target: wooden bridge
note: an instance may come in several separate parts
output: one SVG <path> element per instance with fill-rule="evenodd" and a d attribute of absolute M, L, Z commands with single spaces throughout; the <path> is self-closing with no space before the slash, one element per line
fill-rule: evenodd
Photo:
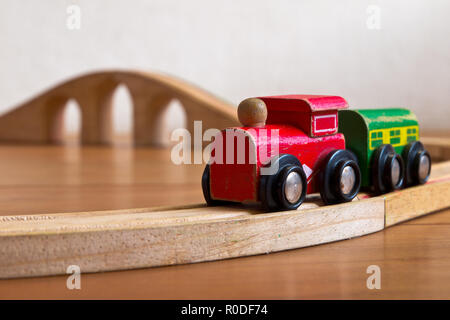
<path fill-rule="evenodd" d="M 170 139 L 157 133 L 160 129 L 161 117 L 173 99 L 179 100 L 186 112 L 187 129 L 192 133 L 194 120 L 203 120 L 202 126 L 203 130 L 211 128 L 222 128 L 238 124 L 235 108 L 231 105 L 195 86 L 176 78 L 160 74 L 135 71 L 116 71 L 112 70 L 92 73 L 76 77 L 60 84 L 42 93 L 0 117 L 0 142 L 27 143 L 53 143 L 61 141 L 63 133 L 63 111 L 65 106 L 70 99 L 74 99 L 80 107 L 81 117 L 81 144 L 109 144 L 113 141 L 112 110 L 112 98 L 117 87 L 122 84 L 128 88 L 133 102 L 133 131 L 132 140 L 135 145 L 167 145 Z"/>

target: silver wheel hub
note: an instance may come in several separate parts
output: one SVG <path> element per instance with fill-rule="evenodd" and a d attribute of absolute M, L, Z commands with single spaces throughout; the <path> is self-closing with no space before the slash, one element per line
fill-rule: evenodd
<path fill-rule="evenodd" d="M 430 167 L 430 160 L 428 156 L 424 155 L 422 155 L 419 162 L 419 166 L 418 171 L 419 177 L 421 180 L 425 180 L 427 177 L 429 173 Z"/>
<path fill-rule="evenodd" d="M 342 193 L 344 194 L 348 194 L 353 190 L 356 180 L 356 175 L 354 169 L 350 166 L 345 166 L 343 170 L 340 179 L 340 188 Z"/>
<path fill-rule="evenodd" d="M 286 198 L 288 202 L 292 204 L 297 202 L 300 198 L 302 194 L 303 188 L 302 182 L 300 174 L 294 171 L 289 173 L 286 179 L 284 187 L 284 193 Z"/>
<path fill-rule="evenodd" d="M 395 158 L 392 163 L 391 172 L 391 180 L 394 186 L 395 186 L 399 183 L 400 177 L 401 171 L 400 173 L 401 168 L 398 159 Z"/>

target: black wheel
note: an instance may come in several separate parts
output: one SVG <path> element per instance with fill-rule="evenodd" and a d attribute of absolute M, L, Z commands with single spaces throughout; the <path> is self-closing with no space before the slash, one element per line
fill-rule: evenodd
<path fill-rule="evenodd" d="M 405 185 L 410 186 L 422 184 L 426 183 L 430 175 L 432 162 L 430 154 L 428 152 L 420 141 L 413 141 L 406 146 L 402 154 L 405 165 Z"/>
<path fill-rule="evenodd" d="M 211 197 L 210 190 L 210 166 L 208 163 L 205 167 L 202 177 L 202 187 L 203 193 L 206 203 L 210 206 L 214 206 L 226 204 L 228 203 L 227 201 L 215 200 L 214 201 Z"/>
<path fill-rule="evenodd" d="M 302 167 L 298 159 L 294 156 L 287 154 L 281 154 L 281 155 L 274 157 L 269 164 L 264 167 L 266 168 L 271 167 L 276 169 L 276 171 L 270 174 L 260 176 L 260 186 L 259 193 L 262 206 L 266 211 L 285 210 L 294 210 L 298 208 L 304 200 L 306 196 L 307 186 L 306 176 Z"/>
<path fill-rule="evenodd" d="M 398 155 L 390 143 L 385 145 L 382 145 L 374 152 L 372 160 L 372 183 L 376 194 L 381 194 L 393 191 L 399 189 L 403 186 L 404 178 L 404 163 L 402 158 Z"/>
<path fill-rule="evenodd" d="M 334 150 L 325 158 L 323 167 L 320 174 L 320 191 L 321 197 L 325 204 L 333 204 L 347 202 L 351 201 L 359 192 L 361 185 L 361 172 L 355 155 L 351 152 L 347 150 Z"/>

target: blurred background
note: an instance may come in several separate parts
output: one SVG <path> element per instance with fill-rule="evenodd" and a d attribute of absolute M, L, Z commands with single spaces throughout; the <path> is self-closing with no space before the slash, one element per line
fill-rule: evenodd
<path fill-rule="evenodd" d="M 339 95 L 345 97 L 352 108 L 381 107 L 407 107 L 416 112 L 423 129 L 444 130 L 449 128 L 450 72 L 450 24 L 448 20 L 450 2 L 445 0 L 353 0 L 335 1 L 331 0 L 227 1 L 196 0 L 186 1 L 165 0 L 135 1 L 66 0 L 62 1 L 2 0 L 0 14 L 0 113 L 6 112 L 18 104 L 69 77 L 94 70 L 114 68 L 147 70 L 171 74 L 191 82 L 236 105 L 243 99 L 250 96 L 296 93 Z M 114 127 L 117 132 L 129 132 L 131 123 L 131 101 L 126 87 L 118 87 L 114 100 Z M 66 109 L 68 131 L 76 130 L 79 125 L 79 110 L 70 104 Z M 176 127 L 181 122 L 182 109 L 175 104 L 168 112 Z"/>

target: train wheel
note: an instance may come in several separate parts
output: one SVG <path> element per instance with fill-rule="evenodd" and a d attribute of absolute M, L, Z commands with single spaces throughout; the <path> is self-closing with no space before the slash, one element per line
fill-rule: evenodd
<path fill-rule="evenodd" d="M 294 156 L 287 154 L 283 154 L 273 158 L 269 164 L 265 166 L 266 169 L 270 167 L 275 168 L 273 173 L 261 175 L 260 180 L 260 191 L 259 191 L 261 203 L 263 207 L 266 211 L 285 210 L 295 210 L 302 204 L 306 196 L 307 184 L 306 176 L 302 167 L 298 159 Z"/>
<path fill-rule="evenodd" d="M 415 141 L 408 144 L 403 151 L 402 155 L 405 163 L 405 182 L 406 186 L 410 186 L 422 184 L 426 183 L 429 177 L 431 170 L 431 156 L 420 141 Z"/>
<path fill-rule="evenodd" d="M 356 156 L 351 152 L 347 150 L 334 150 L 329 154 L 325 160 L 325 165 L 320 174 L 320 193 L 323 201 L 327 204 L 333 204 L 347 202 L 351 201 L 359 192 L 361 184 L 361 175 Z"/>
<path fill-rule="evenodd" d="M 402 158 L 398 155 L 390 143 L 385 145 L 381 145 L 375 152 L 372 159 L 372 181 L 374 189 L 377 194 L 382 194 L 399 189 L 403 186 L 404 178 L 404 163 Z"/>
<path fill-rule="evenodd" d="M 214 200 L 211 198 L 210 189 L 210 166 L 208 163 L 205 167 L 202 177 L 202 189 L 205 200 L 207 202 L 208 206 L 214 206 L 223 205 L 228 203 L 230 202 L 218 200 Z"/>

